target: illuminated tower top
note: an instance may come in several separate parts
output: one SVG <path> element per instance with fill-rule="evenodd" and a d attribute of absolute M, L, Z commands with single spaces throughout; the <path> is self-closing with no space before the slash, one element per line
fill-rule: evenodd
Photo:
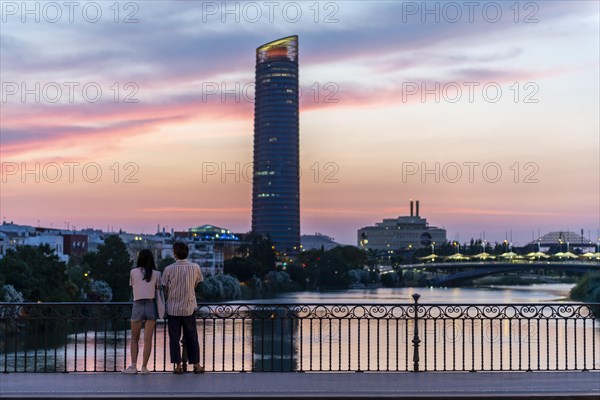
<path fill-rule="evenodd" d="M 294 35 L 265 44 L 257 48 L 256 53 L 256 60 L 257 64 L 276 59 L 286 59 L 291 62 L 298 63 L 298 36 Z"/>

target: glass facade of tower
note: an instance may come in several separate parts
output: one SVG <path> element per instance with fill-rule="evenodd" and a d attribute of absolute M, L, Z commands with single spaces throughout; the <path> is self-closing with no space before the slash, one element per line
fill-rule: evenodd
<path fill-rule="evenodd" d="M 299 249 L 300 241 L 299 164 L 298 36 L 290 36 L 266 44 L 256 49 L 256 63 L 253 178 L 252 228 L 255 233 L 270 235 L 278 251 L 294 252 Z"/>

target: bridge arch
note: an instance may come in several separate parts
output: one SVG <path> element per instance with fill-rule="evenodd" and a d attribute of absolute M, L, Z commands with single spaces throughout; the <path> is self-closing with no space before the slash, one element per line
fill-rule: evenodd
<path fill-rule="evenodd" d="M 412 265 L 408 268 L 403 269 L 447 270 L 456 271 L 449 274 L 431 279 L 428 283 L 432 286 L 441 286 L 452 285 L 460 282 L 469 281 L 481 277 L 505 273 L 514 272 L 536 270 L 547 270 L 569 272 L 581 275 L 590 272 L 600 272 L 600 264 L 596 263 L 576 263 L 554 262 L 514 263 L 505 262 L 507 263 L 442 263 L 432 264 Z"/>

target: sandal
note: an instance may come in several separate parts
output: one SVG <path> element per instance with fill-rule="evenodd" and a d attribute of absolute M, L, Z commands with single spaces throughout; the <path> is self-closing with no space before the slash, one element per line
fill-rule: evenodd
<path fill-rule="evenodd" d="M 181 366 L 179 366 L 175 365 L 174 368 L 173 373 L 176 374 L 183 374 L 183 370 Z"/>
<path fill-rule="evenodd" d="M 196 374 L 200 374 L 205 372 L 205 368 L 202 366 L 198 365 L 194 365 L 193 369 L 193 373 Z"/>

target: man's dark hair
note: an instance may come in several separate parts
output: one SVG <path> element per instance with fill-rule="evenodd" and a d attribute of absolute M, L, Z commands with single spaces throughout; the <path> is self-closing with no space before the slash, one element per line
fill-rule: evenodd
<path fill-rule="evenodd" d="M 187 259 L 189 252 L 189 248 L 187 244 L 183 242 L 177 242 L 173 244 L 173 252 L 177 259 L 182 260 Z"/>

